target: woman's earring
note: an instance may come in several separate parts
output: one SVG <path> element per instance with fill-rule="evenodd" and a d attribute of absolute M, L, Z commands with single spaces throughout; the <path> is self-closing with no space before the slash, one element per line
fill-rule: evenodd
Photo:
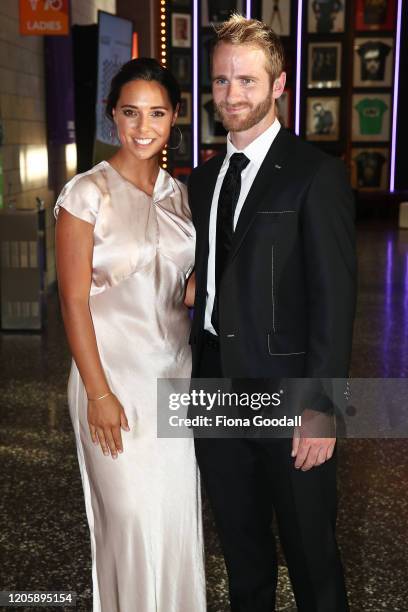
<path fill-rule="evenodd" d="M 167 145 L 167 148 L 170 150 L 178 150 L 181 146 L 183 139 L 183 135 L 181 129 L 177 126 L 176 125 L 175 129 L 177 129 L 179 134 L 179 141 L 177 146 L 171 146 Z M 173 131 L 174 127 L 174 126 L 173 125 L 172 129 Z M 171 136 L 170 139 L 171 141 Z"/>

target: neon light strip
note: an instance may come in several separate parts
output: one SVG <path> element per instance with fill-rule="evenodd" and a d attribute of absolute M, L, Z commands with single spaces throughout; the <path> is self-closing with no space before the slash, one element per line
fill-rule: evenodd
<path fill-rule="evenodd" d="M 301 63 L 302 41 L 302 27 L 303 5 L 303 0 L 298 0 L 297 34 L 297 44 L 296 67 L 296 85 L 295 108 L 295 134 L 298 135 L 300 134 L 300 110 L 301 78 Z"/>
<path fill-rule="evenodd" d="M 251 8 L 252 0 L 246 0 L 246 18 L 249 19 L 251 18 Z"/>
<path fill-rule="evenodd" d="M 395 188 L 395 177 L 396 155 L 396 148 L 398 113 L 399 76 L 400 66 L 400 56 L 401 34 L 402 1 L 403 0 L 398 0 L 397 20 L 396 37 L 395 60 L 394 83 L 393 109 L 392 128 L 391 151 L 390 183 L 389 188 L 390 192 L 394 192 Z"/>
<path fill-rule="evenodd" d="M 198 34 L 199 12 L 199 5 L 198 0 L 193 0 L 193 167 L 198 166 L 199 156 L 199 129 L 198 125 L 199 107 L 198 76 Z"/>

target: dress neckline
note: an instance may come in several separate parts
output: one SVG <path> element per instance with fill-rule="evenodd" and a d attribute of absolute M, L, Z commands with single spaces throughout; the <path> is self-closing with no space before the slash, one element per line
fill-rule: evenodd
<path fill-rule="evenodd" d="M 116 174 L 120 179 L 146 197 L 150 199 L 154 202 L 157 202 L 174 191 L 172 184 L 172 177 L 159 165 L 159 170 L 153 189 L 152 195 L 150 195 L 146 192 L 127 179 L 107 161 L 103 159 L 102 163 Z"/>

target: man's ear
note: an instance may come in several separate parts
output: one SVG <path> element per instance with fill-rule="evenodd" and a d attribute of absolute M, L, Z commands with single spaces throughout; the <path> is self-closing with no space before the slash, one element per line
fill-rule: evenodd
<path fill-rule="evenodd" d="M 283 93 L 285 88 L 286 80 L 286 73 L 282 72 L 279 77 L 276 78 L 273 84 L 273 90 L 272 94 L 274 99 L 276 99 L 280 97 Z"/>

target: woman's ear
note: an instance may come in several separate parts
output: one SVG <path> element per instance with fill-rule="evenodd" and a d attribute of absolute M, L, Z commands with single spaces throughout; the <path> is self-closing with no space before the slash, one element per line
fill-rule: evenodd
<path fill-rule="evenodd" d="M 173 113 L 172 124 L 172 126 L 173 128 L 177 120 L 179 111 L 180 109 L 180 103 L 178 103 Z"/>

